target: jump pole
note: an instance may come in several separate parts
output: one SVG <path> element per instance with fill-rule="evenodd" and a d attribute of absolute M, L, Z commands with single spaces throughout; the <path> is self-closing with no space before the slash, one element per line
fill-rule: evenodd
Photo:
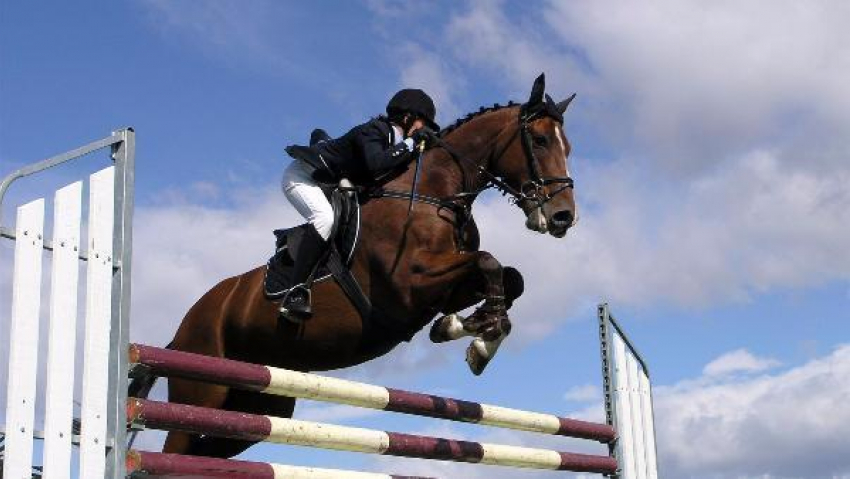
<path fill-rule="evenodd" d="M 127 456 L 127 472 L 134 477 L 155 477 L 159 479 L 172 478 L 216 478 L 239 479 L 434 479 L 429 477 L 360 472 L 332 469 L 301 467 L 277 464 L 181 455 L 134 451 L 130 451 Z"/>
<path fill-rule="evenodd" d="M 610 444 L 617 435 L 612 426 L 550 415 L 389 388 L 312 374 L 136 344 L 129 347 L 129 362 L 147 368 L 156 375 L 201 381 L 269 394 L 344 404 L 353 406 L 456 421 L 475 423 L 497 427 L 592 440 Z"/>
<path fill-rule="evenodd" d="M 128 420 L 134 424 L 155 429 L 183 432 L 250 441 L 260 441 L 320 448 L 405 457 L 525 468 L 613 474 L 617 471 L 617 461 L 610 457 L 457 440 L 334 425 L 221 410 L 131 398 L 128 402 L 127 411 Z"/>

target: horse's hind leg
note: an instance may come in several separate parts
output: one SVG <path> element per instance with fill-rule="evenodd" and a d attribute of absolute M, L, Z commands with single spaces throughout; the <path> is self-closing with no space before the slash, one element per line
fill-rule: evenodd
<path fill-rule="evenodd" d="M 510 310 L 515 300 L 519 298 L 524 293 L 524 280 L 522 274 L 515 268 L 509 266 L 507 267 L 503 267 L 503 282 L 505 290 L 505 303 L 506 309 Z"/>
<path fill-rule="evenodd" d="M 221 386 L 174 378 L 168 380 L 169 402 L 182 404 L 186 404 L 208 408 L 219 409 L 223 408 L 230 388 Z M 198 435 L 180 432 L 169 432 L 163 447 L 163 452 L 168 453 L 192 455 L 210 455 L 205 453 L 209 448 L 205 439 Z"/>
<path fill-rule="evenodd" d="M 187 313 L 169 347 L 177 350 L 221 358 L 225 357 L 224 324 L 225 317 L 230 311 L 227 300 L 239 283 L 238 279 L 232 278 L 221 282 L 200 298 Z M 170 377 L 168 381 L 168 398 L 170 402 L 214 409 L 226 409 L 226 404 L 232 394 L 230 387 Z M 223 440 L 232 444 L 221 444 L 220 440 L 216 440 L 198 435 L 179 432 L 169 432 L 163 447 L 163 452 L 170 453 L 227 457 L 228 453 L 238 450 L 234 455 L 248 447 L 239 441 Z"/>

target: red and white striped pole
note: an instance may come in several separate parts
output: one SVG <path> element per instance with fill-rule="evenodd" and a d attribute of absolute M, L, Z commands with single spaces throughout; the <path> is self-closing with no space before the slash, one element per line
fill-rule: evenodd
<path fill-rule="evenodd" d="M 135 344 L 130 346 L 129 355 L 131 363 L 144 365 L 157 375 L 195 380 L 277 395 L 330 402 L 366 408 L 465 422 L 475 423 L 497 427 L 594 440 L 605 443 L 611 443 L 617 435 L 611 426 L 550 415 L 389 388 L 311 374 L 201 355 Z"/>
<path fill-rule="evenodd" d="M 448 439 L 325 424 L 183 405 L 136 399 L 129 399 L 128 404 L 128 421 L 156 429 L 177 431 L 258 442 L 262 441 L 348 451 L 416 458 L 528 468 L 611 474 L 617 471 L 617 462 L 610 457 Z"/>

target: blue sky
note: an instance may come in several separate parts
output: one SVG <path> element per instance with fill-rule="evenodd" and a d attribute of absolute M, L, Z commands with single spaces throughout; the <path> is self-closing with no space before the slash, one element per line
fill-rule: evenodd
<path fill-rule="evenodd" d="M 602 411 L 594 305 L 606 299 L 649 361 L 656 390 L 660 464 L 668 477 L 849 477 L 850 371 L 850 138 L 850 88 L 850 39 L 844 23 L 850 10 L 840 2 L 745 1 L 620 3 L 611 1 L 471 2 L 363 2 L 178 1 L 3 3 L 0 7 L 0 174 L 131 125 L 137 130 L 137 201 L 133 303 L 133 340 L 166 344 L 184 311 L 217 279 L 246 270 L 270 254 L 270 230 L 299 220 L 278 189 L 287 143 L 302 142 L 317 125 L 335 135 L 380 112 L 389 96 L 400 87 L 423 87 L 435 96 L 442 124 L 484 105 L 526 98 L 533 78 L 545 70 L 548 89 L 557 99 L 578 92 L 565 121 L 582 220 L 564 241 L 524 231 L 522 215 L 498 196 L 486 195 L 475 206 L 485 249 L 524 272 L 528 290 L 513 312 L 515 331 L 484 377 L 470 377 L 463 361 L 463 344 L 435 346 L 420 337 L 380 361 L 337 374 L 410 389 L 434 391 L 486 402 L 599 419 Z M 369 470 L 427 473 L 447 477 L 548 477 L 552 475 L 260 446 L 244 455 L 253 459 Z M 346 424 L 516 444 L 563 447 L 563 441 L 303 403 L 296 415 Z M 12 192 L 22 199 L 36 193 L 25 189 Z M 57 172 L 60 183 L 74 171 Z M 142 444 L 157 447 L 154 434 Z"/>

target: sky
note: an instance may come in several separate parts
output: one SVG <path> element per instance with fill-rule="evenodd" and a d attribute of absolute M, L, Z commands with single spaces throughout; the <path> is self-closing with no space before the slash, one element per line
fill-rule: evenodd
<path fill-rule="evenodd" d="M 446 124 L 483 105 L 526 100 L 534 77 L 545 71 L 548 91 L 557 101 L 577 92 L 564 121 L 581 218 L 564 240 L 525 231 L 523 214 L 498 195 L 483 195 L 474 206 L 484 248 L 524 273 L 527 291 L 511 311 L 515 329 L 483 377 L 472 377 L 463 361 L 464 344 L 432 345 L 425 332 L 380 360 L 332 374 L 378 384 L 599 421 L 603 416 L 595 305 L 606 301 L 649 363 L 654 389 L 659 468 L 666 478 L 850 478 L 850 254 L 850 32 L 850 4 L 838 1 L 744 0 L 619 2 L 611 0 L 465 1 L 403 2 L 389 1 L 136 0 L 124 2 L 0 2 L 0 174 L 131 126 L 138 132 L 131 340 L 166 345 L 186 310 L 216 281 L 264 262 L 273 248 L 271 230 L 301 221 L 279 190 L 286 145 L 305 141 L 315 126 L 336 135 L 381 112 L 388 98 L 401 87 L 422 87 L 436 99 L 439 121 Z M 599 445 L 302 401 L 295 418 L 480 441 L 599 453 Z M 561 474 L 260 445 L 240 457 L 289 464 L 477 479 L 571 477 Z M 29 200 L 79 173 L 68 167 L 42 183 L 13 188 L 12 199 Z M 11 247 L 6 240 L 0 250 L 0 311 L 8 310 Z M 6 312 L 0 313 L 0 357 L 7 357 Z M 138 445 L 157 449 L 163 437 L 146 431 Z M 13 210 L 3 206 L 3 226 L 13 221 Z"/>

